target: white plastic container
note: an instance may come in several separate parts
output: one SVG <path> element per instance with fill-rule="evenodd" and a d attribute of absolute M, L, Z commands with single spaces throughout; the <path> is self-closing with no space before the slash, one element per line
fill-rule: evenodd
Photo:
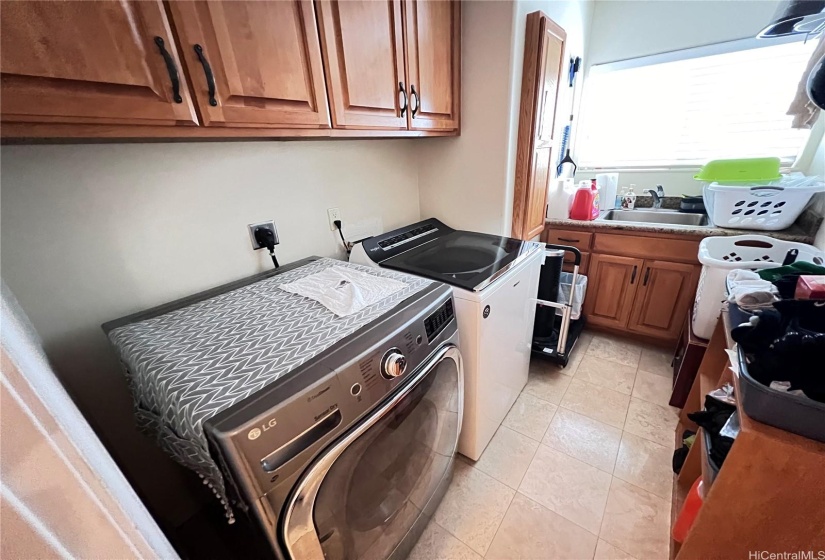
<path fill-rule="evenodd" d="M 791 226 L 805 208 L 814 194 L 825 190 L 825 185 L 816 177 L 805 177 L 800 174 L 786 175 L 779 181 L 764 184 L 752 185 L 712 183 L 704 185 L 703 194 L 706 208 L 711 222 L 718 227 L 772 231 L 782 230 Z"/>
<path fill-rule="evenodd" d="M 806 261 L 821 265 L 825 262 L 825 254 L 812 245 L 779 240 L 769 237 L 757 235 L 741 235 L 726 237 L 708 237 L 700 242 L 698 257 L 703 266 L 699 281 L 694 304 L 692 324 L 693 332 L 700 338 L 709 339 L 713 333 L 725 295 L 725 279 L 730 270 L 738 269 L 759 270 L 781 266 L 789 250 L 796 248 L 799 252 L 796 261 Z"/>
<path fill-rule="evenodd" d="M 603 174 L 597 174 L 596 177 L 597 186 L 600 192 L 600 210 L 609 210 L 614 208 L 618 185 L 618 173 L 605 173 Z"/>

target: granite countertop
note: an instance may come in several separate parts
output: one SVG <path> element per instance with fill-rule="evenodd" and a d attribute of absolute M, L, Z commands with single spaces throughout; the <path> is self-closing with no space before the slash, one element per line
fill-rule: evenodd
<path fill-rule="evenodd" d="M 807 209 L 790 228 L 778 231 L 765 231 L 723 228 L 709 225 L 705 226 L 681 225 L 652 223 L 626 222 L 603 220 L 604 215 L 609 211 L 601 211 L 598 219 L 591 221 L 554 218 L 546 219 L 545 223 L 552 226 L 567 227 L 583 227 L 601 230 L 652 232 L 653 233 L 679 234 L 696 237 L 747 235 L 763 235 L 783 240 L 811 244 L 823 219 Z M 636 209 L 652 208 L 652 197 L 646 196 L 638 196 L 636 203 Z M 663 208 L 678 208 L 680 197 L 666 197 L 662 204 Z"/>

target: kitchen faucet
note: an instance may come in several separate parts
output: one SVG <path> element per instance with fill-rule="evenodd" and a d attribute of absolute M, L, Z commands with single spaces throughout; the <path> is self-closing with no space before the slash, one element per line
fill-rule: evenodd
<path fill-rule="evenodd" d="M 664 190 L 662 185 L 657 185 L 656 190 L 650 189 L 645 190 L 645 192 L 650 194 L 653 199 L 653 209 L 661 209 L 662 203 L 665 196 Z"/>

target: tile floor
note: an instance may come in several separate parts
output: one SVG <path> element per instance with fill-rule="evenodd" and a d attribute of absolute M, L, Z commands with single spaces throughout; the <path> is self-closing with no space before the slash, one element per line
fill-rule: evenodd
<path fill-rule="evenodd" d="M 621 338 L 585 332 L 581 338 L 568 366 L 563 370 L 541 359 L 532 361 L 528 383 L 480 459 L 474 463 L 460 456 L 451 486 L 437 512 L 410 557 L 414 560 L 540 559 L 659 560 L 668 558 L 673 438 L 678 410 L 668 406 L 671 374 L 669 353 Z"/>

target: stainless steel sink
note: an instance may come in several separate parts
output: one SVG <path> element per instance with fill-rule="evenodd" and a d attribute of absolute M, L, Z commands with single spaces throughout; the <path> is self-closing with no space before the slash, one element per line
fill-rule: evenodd
<path fill-rule="evenodd" d="M 666 224 L 672 225 L 695 226 L 709 226 L 708 216 L 704 214 L 682 213 L 676 210 L 656 209 L 622 210 L 617 209 L 606 212 L 599 220 L 641 223 Z"/>

